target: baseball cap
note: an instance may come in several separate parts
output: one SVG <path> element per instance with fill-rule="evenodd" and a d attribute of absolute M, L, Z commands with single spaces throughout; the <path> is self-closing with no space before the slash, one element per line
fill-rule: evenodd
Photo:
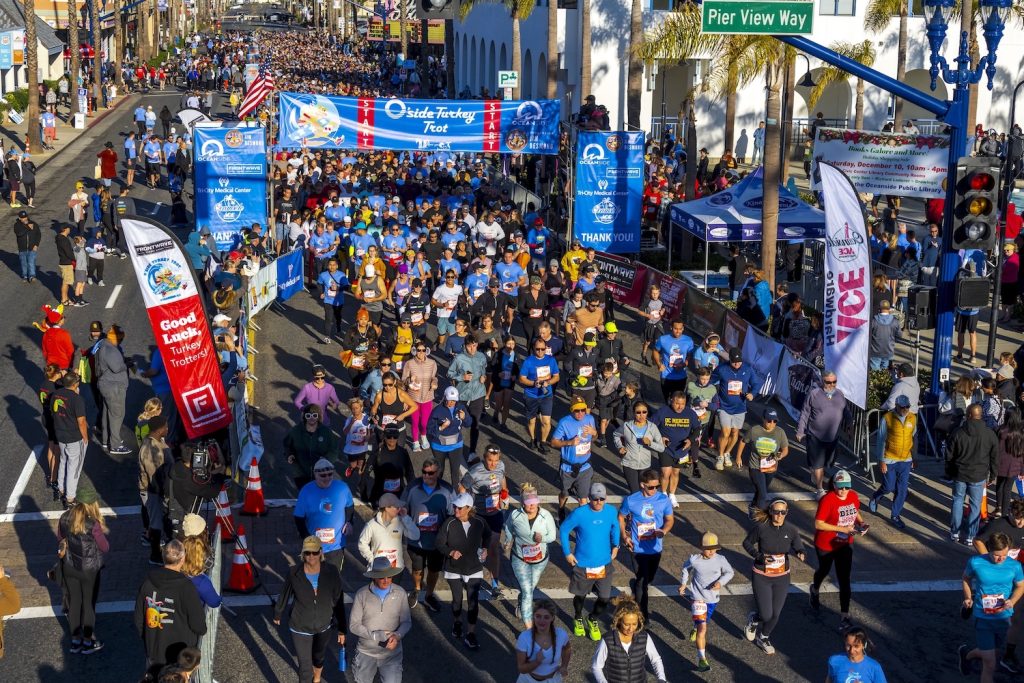
<path fill-rule="evenodd" d="M 604 484 L 595 482 L 591 486 L 589 492 L 589 497 L 593 499 L 594 498 L 599 498 L 603 499 L 607 497 L 607 492 L 606 488 Z"/>
<path fill-rule="evenodd" d="M 87 504 L 96 503 L 99 499 L 98 494 L 91 484 L 87 483 L 80 483 L 77 490 L 76 501 L 80 503 Z"/>
<path fill-rule="evenodd" d="M 702 535 L 701 548 L 703 550 L 716 550 L 721 548 L 718 537 L 714 532 L 707 532 Z"/>
<path fill-rule="evenodd" d="M 908 396 L 904 395 L 898 395 L 895 400 L 895 406 L 899 408 L 909 408 L 911 404 Z"/>
<path fill-rule="evenodd" d="M 315 463 L 313 469 L 315 471 L 326 471 L 328 470 L 333 471 L 335 468 L 334 464 L 329 460 L 325 458 L 319 458 Z"/>
<path fill-rule="evenodd" d="M 18 217 L 28 217 L 29 214 L 25 210 L 21 210 L 18 214 Z"/>
<path fill-rule="evenodd" d="M 450 386 L 445 390 L 444 397 L 446 401 L 459 401 L 459 393 L 456 387 Z"/>
<path fill-rule="evenodd" d="M 309 552 L 314 553 L 318 553 L 322 551 L 322 542 L 315 536 L 308 536 L 303 541 L 301 549 L 303 553 Z"/>
<path fill-rule="evenodd" d="M 489 287 L 498 287 L 500 286 L 500 282 L 497 278 L 494 277 L 490 278 L 489 283 L 488 282 Z"/>
<path fill-rule="evenodd" d="M 543 225 L 544 223 L 543 219 L 539 217 L 535 219 L 534 224 L 536 226 Z"/>
<path fill-rule="evenodd" d="M 558 260 L 553 258 L 549 260 L 549 267 L 552 266 L 558 266 L 560 265 Z"/>
<path fill-rule="evenodd" d="M 852 488 L 852 479 L 850 474 L 845 470 L 838 470 L 833 478 L 833 486 L 838 489 L 843 488 L 847 489 Z"/>
<path fill-rule="evenodd" d="M 742 355 L 742 351 L 738 348 L 732 348 L 729 353 L 729 358 L 730 362 L 741 362 L 743 359 Z"/>
<path fill-rule="evenodd" d="M 97 320 L 90 323 L 90 332 L 103 332 L 103 326 L 101 322 Z"/>
<path fill-rule="evenodd" d="M 605 323 L 605 332 L 609 334 L 618 333 L 618 328 L 616 323 L 610 321 Z"/>
<path fill-rule="evenodd" d="M 772 409 L 769 409 L 764 412 L 763 417 L 763 421 L 778 421 L 778 414 L 776 410 Z"/>
<path fill-rule="evenodd" d="M 231 318 L 223 313 L 219 313 L 213 317 L 213 322 L 223 321 L 230 322 Z"/>
<path fill-rule="evenodd" d="M 389 492 L 382 495 L 378 502 L 379 508 L 392 507 L 401 507 L 401 502 L 395 494 Z"/>
<path fill-rule="evenodd" d="M 454 498 L 452 502 L 453 508 L 471 507 L 473 504 L 473 497 L 468 493 L 461 493 Z"/>
<path fill-rule="evenodd" d="M 596 334 L 592 332 L 587 332 L 584 337 L 584 346 L 596 346 L 597 342 Z"/>
<path fill-rule="evenodd" d="M 534 275 L 530 277 L 530 284 L 533 285 L 538 285 L 542 284 L 542 280 L 539 276 L 535 275 Z"/>

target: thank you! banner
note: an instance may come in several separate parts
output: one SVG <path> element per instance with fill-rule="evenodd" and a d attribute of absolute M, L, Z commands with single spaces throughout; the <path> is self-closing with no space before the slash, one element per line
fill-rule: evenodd
<path fill-rule="evenodd" d="M 281 93 L 279 97 L 280 145 L 285 148 L 304 147 L 326 149 L 456 151 L 545 154 L 553 155 L 558 153 L 560 108 L 559 100 L 434 100 L 387 98 L 352 98 L 299 93 Z"/>
<path fill-rule="evenodd" d="M 220 251 L 226 251 L 237 247 L 241 242 L 241 231 L 255 223 L 267 226 L 267 171 L 265 130 L 261 128 L 197 128 L 193 129 L 195 169 L 195 212 L 197 229 L 209 227 Z"/>
<path fill-rule="evenodd" d="M 638 253 L 640 249 L 641 215 L 643 194 L 644 132 L 580 132 L 577 137 L 576 201 L 573 235 L 585 246 L 610 253 Z"/>
<path fill-rule="evenodd" d="M 839 387 L 847 398 L 860 407 L 866 409 L 871 306 L 871 254 L 867 237 L 865 213 L 853 183 L 838 167 L 822 162 L 819 166 L 825 203 L 826 237 L 824 309 L 825 366 L 836 373 Z"/>
<path fill-rule="evenodd" d="M 232 419 L 223 382 L 219 370 L 218 358 L 192 269 L 181 245 L 168 229 L 151 220 L 130 216 L 121 219 L 122 228 L 158 348 L 163 359 L 171 389 L 189 439 L 194 439 L 231 424 Z"/>

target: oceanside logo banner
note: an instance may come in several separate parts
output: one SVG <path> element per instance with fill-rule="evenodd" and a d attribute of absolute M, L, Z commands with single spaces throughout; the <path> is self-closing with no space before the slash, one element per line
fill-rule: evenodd
<path fill-rule="evenodd" d="M 227 251 L 237 247 L 241 240 L 240 232 L 254 223 L 267 227 L 267 177 L 265 132 L 264 128 L 196 128 L 193 132 L 195 167 L 195 211 L 197 228 L 208 227 L 214 236 L 219 250 Z"/>
<path fill-rule="evenodd" d="M 284 301 L 303 289 L 303 270 L 304 262 L 302 249 L 297 249 L 276 259 L 275 264 L 277 271 L 277 300 Z"/>
<path fill-rule="evenodd" d="M 558 154 L 560 108 L 559 100 L 502 101 L 498 100 L 430 100 L 389 98 L 354 98 L 317 95 L 306 93 L 280 93 L 279 112 L 280 145 L 285 149 L 300 148 L 367 150 L 418 150 L 434 152 L 458 151 L 545 154 Z"/>
<path fill-rule="evenodd" d="M 209 326 L 189 261 L 180 244 L 166 228 L 150 220 L 133 217 L 123 217 L 120 222 L 151 324 L 154 337 L 164 363 L 170 386 L 189 438 L 194 439 L 227 426 L 232 420 Z"/>
<path fill-rule="evenodd" d="M 640 251 L 641 216 L 643 193 L 644 149 L 644 132 L 580 132 L 577 137 L 576 199 L 573 235 L 585 246 L 609 253 L 636 253 Z"/>

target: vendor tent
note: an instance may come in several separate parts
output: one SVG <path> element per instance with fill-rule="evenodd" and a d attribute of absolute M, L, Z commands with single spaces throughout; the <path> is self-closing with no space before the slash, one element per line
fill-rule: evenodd
<path fill-rule="evenodd" d="M 670 208 L 670 220 L 672 224 L 706 242 L 762 241 L 761 211 L 763 198 L 763 167 L 759 167 L 734 186 L 709 196 L 687 202 L 673 204 Z M 824 212 L 809 205 L 779 184 L 778 239 L 823 239 L 825 235 Z"/>

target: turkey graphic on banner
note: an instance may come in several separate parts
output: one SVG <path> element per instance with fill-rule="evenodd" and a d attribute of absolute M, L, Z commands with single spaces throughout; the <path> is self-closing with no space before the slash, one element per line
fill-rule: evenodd
<path fill-rule="evenodd" d="M 826 239 L 824 313 L 825 366 L 836 373 L 839 388 L 851 402 L 866 409 L 871 305 L 871 259 L 864 208 L 852 183 L 843 171 L 828 162 L 821 162 L 818 167 L 821 175 L 822 193 L 826 199 L 825 210 Z"/>
<path fill-rule="evenodd" d="M 166 227 L 148 219 L 126 216 L 121 219 L 121 225 L 150 320 L 157 346 L 164 361 L 165 370 L 188 437 L 194 439 L 227 426 L 232 420 L 209 325 L 189 261 L 180 243 Z"/>

